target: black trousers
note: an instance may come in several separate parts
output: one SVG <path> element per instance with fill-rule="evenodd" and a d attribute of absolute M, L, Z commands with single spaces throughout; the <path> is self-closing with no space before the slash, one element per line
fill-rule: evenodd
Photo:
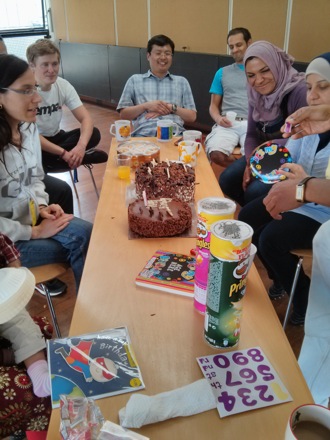
<path fill-rule="evenodd" d="M 60 130 L 60 132 L 54 136 L 50 137 L 45 137 L 46 139 L 55 144 L 60 146 L 68 151 L 72 150 L 77 144 L 79 140 L 81 134 L 80 129 L 73 129 L 75 130 L 68 131 Z M 67 163 L 63 159 L 59 159 L 56 155 L 43 151 L 42 152 L 42 160 L 45 173 L 54 172 L 60 172 L 67 171 L 70 169 Z M 86 150 L 93 148 L 99 144 L 101 138 L 100 131 L 94 127 L 92 135 L 86 147 Z"/>
<path fill-rule="evenodd" d="M 242 186 L 243 182 L 243 177 L 246 166 L 246 158 L 243 156 L 228 166 L 221 174 L 219 180 L 220 187 L 225 195 L 238 203 L 242 206 L 259 197 L 260 196 L 266 196 L 270 189 L 271 185 L 266 184 L 252 177 L 251 181 L 247 187 L 246 191 L 244 191 Z"/>
<path fill-rule="evenodd" d="M 73 199 L 72 190 L 70 185 L 60 179 L 45 174 L 44 181 L 46 191 L 49 195 L 49 204 L 57 204 L 61 206 L 65 213 L 72 214 L 74 209 L 73 206 Z"/>
<path fill-rule="evenodd" d="M 280 283 L 289 294 L 291 289 L 298 260 L 297 256 L 290 253 L 290 251 L 298 248 L 305 249 L 312 249 L 312 241 L 321 224 L 309 217 L 298 213 L 289 211 L 282 214 L 282 220 L 274 220 L 270 215 L 263 204 L 263 196 L 249 203 L 242 208 L 239 214 L 239 220 L 246 222 L 254 229 L 253 242 L 257 247 L 258 251 L 258 255 L 268 272 L 268 276 L 273 280 Z M 295 312 L 303 316 L 305 315 L 307 306 L 310 281 L 309 277 L 305 274 L 303 269 L 301 269 L 293 301 L 293 305 Z"/>

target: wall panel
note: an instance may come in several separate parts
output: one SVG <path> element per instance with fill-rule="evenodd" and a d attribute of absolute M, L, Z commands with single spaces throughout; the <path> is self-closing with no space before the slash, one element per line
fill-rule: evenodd
<path fill-rule="evenodd" d="M 88 0 L 66 0 L 67 16 L 69 31 L 69 42 L 111 44 L 115 44 L 114 15 L 114 11 L 113 0 L 96 0 L 92 1 Z"/>
<path fill-rule="evenodd" d="M 233 13 L 233 27 L 244 27 L 249 29 L 252 35 L 253 40 L 267 40 L 280 47 L 283 48 L 285 32 L 287 8 L 287 0 L 266 1 L 264 0 L 234 0 Z"/>
<path fill-rule="evenodd" d="M 97 100 L 102 100 L 110 102 L 110 85 L 108 59 L 108 46 L 104 45 L 68 43 L 61 43 L 60 47 L 62 63 L 62 76 L 66 79 L 75 87 L 79 95 L 95 98 Z"/>
<path fill-rule="evenodd" d="M 187 51 L 193 52 L 216 53 L 226 53 L 226 39 L 228 28 L 228 0 L 209 0 L 205 1 L 177 0 L 150 0 L 151 31 L 151 35 L 160 34 L 160 33 L 168 35 L 175 43 L 177 51 L 182 51 L 184 47 L 188 47 Z"/>
<path fill-rule="evenodd" d="M 124 46 L 145 47 L 148 40 L 148 23 L 147 0 L 117 0 L 116 4 L 117 16 L 118 45 Z"/>
<path fill-rule="evenodd" d="M 52 16 L 54 31 L 55 34 L 57 39 L 63 39 L 61 40 L 67 41 L 68 39 L 66 27 L 65 1 L 66 0 L 51 0 L 51 4 Z"/>
<path fill-rule="evenodd" d="M 296 59 L 308 62 L 316 56 L 325 52 L 330 51 L 330 28 L 329 24 L 330 18 L 330 0 L 294 0 L 292 14 L 291 30 L 289 44 L 289 51 Z"/>

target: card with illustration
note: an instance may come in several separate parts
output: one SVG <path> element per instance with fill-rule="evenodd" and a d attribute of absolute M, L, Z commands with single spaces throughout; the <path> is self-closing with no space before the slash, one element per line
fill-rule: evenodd
<path fill-rule="evenodd" d="M 131 392 L 145 388 L 139 367 L 132 349 L 127 327 L 121 327 L 73 337 L 47 340 L 48 359 L 50 371 L 52 394 L 51 394 L 53 408 L 59 407 L 60 395 L 64 394 L 71 397 L 81 396 L 90 397 L 97 399 L 123 393 Z"/>
<path fill-rule="evenodd" d="M 196 358 L 205 377 L 209 382 L 211 386 L 217 402 L 217 407 L 220 417 L 225 417 L 230 415 L 264 407 L 288 402 L 293 400 L 276 372 L 270 363 L 260 347 L 254 347 L 249 349 L 241 350 Z"/>

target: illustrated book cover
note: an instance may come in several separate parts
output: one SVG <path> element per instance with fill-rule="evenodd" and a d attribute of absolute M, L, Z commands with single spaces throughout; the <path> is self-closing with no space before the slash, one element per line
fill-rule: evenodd
<path fill-rule="evenodd" d="M 140 370 L 135 358 L 127 327 L 119 327 L 95 333 L 85 334 L 79 336 L 48 340 L 47 343 L 48 361 L 50 369 L 52 406 L 55 408 L 59 407 L 61 393 L 71 397 L 84 396 L 96 399 L 139 390 L 145 388 Z"/>
<path fill-rule="evenodd" d="M 135 282 L 137 285 L 181 295 L 193 298 L 194 294 L 195 262 L 195 258 L 193 256 L 170 252 L 169 251 L 157 250 L 136 278 Z"/>

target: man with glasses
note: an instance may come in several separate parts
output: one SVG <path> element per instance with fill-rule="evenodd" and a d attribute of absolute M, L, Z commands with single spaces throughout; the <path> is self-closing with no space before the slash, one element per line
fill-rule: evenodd
<path fill-rule="evenodd" d="M 207 136 L 205 144 L 207 153 L 210 160 L 220 166 L 226 167 L 236 160 L 232 152 L 237 145 L 241 145 L 241 153 L 244 154 L 244 144 L 247 130 L 248 102 L 246 87 L 246 79 L 243 62 L 244 55 L 247 48 L 251 43 L 251 34 L 246 28 L 234 28 L 228 33 L 227 42 L 232 56 L 235 62 L 232 64 L 219 69 L 216 73 L 210 89 L 211 99 L 209 110 L 210 115 L 215 123 L 210 134 Z M 236 120 L 232 123 L 226 116 L 227 111 L 232 111 L 236 113 Z"/>
<path fill-rule="evenodd" d="M 183 76 L 172 75 L 169 71 L 172 64 L 174 52 L 174 42 L 168 37 L 164 35 L 157 35 L 148 40 L 147 51 L 147 56 L 150 66 L 150 70 L 144 74 L 135 74 L 128 79 L 117 107 L 122 119 L 133 120 L 134 131 L 133 136 L 140 136 L 149 137 L 156 136 L 157 122 L 160 119 L 170 119 L 178 125 L 180 132 L 184 131 L 184 123 L 192 123 L 196 120 L 197 114 L 196 108 L 190 86 L 187 80 Z"/>

